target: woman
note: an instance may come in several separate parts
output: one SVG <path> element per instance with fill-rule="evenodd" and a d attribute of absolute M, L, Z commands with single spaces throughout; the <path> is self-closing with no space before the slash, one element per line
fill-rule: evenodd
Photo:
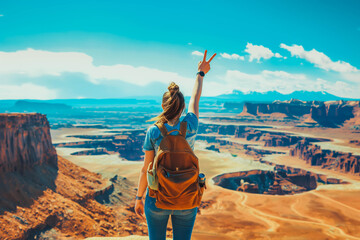
<path fill-rule="evenodd" d="M 145 213 L 147 222 L 150 240 L 161 240 L 166 239 L 166 230 L 169 217 L 171 214 L 173 230 L 173 240 L 184 240 L 191 239 L 191 235 L 197 212 L 197 208 L 182 210 L 169 210 L 157 208 L 155 204 L 156 199 L 149 196 L 149 191 L 147 188 L 147 181 L 146 174 L 149 164 L 153 162 L 159 145 L 162 139 L 160 131 L 154 124 L 147 131 L 143 148 L 145 155 L 144 164 L 140 173 L 139 182 L 135 205 L 135 210 L 136 214 L 143 218 Z M 206 62 L 207 51 L 205 50 L 203 61 L 200 61 L 198 65 L 198 71 L 194 87 L 190 101 L 187 114 L 182 121 L 186 120 L 187 124 L 186 139 L 193 150 L 198 126 L 199 110 L 199 102 L 202 89 L 203 77 L 210 69 L 210 63 L 216 54 L 215 54 Z M 174 129 L 179 129 L 180 125 L 180 117 L 185 108 L 185 102 L 183 94 L 179 90 L 178 86 L 172 82 L 168 88 L 169 91 L 164 93 L 162 103 L 163 112 L 158 116 L 150 120 L 159 122 L 163 122 L 169 132 Z M 143 196 L 146 189 L 145 207 L 145 211 L 144 210 Z M 178 134 L 175 130 L 172 134 Z"/>

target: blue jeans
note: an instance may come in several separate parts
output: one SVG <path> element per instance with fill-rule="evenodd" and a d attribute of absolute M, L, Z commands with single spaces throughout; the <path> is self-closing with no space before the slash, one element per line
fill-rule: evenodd
<path fill-rule="evenodd" d="M 171 215 L 172 224 L 173 230 L 173 240 L 190 240 L 198 208 L 196 207 L 192 209 L 184 210 L 169 210 L 157 208 L 155 205 L 156 199 L 149 196 L 148 189 L 145 200 L 145 214 L 148 227 L 149 236 L 150 240 L 166 240 L 166 232 L 169 215 Z"/>

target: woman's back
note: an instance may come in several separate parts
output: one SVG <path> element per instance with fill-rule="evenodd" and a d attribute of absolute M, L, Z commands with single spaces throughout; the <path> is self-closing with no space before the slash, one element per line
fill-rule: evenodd
<path fill-rule="evenodd" d="M 186 121 L 187 123 L 186 139 L 193 151 L 194 149 L 195 140 L 198 128 L 198 119 L 194 113 L 190 112 L 182 119 L 176 125 L 172 126 L 167 123 L 164 124 L 166 128 L 169 132 L 175 129 L 180 131 L 180 124 L 182 121 Z M 154 150 L 156 155 L 158 148 L 163 137 L 162 136 L 160 131 L 157 126 L 153 125 L 152 126 L 148 128 L 145 139 L 143 147 L 144 152 L 145 151 L 149 151 Z M 180 133 L 176 131 L 175 131 L 169 134 L 174 135 L 176 135 Z"/>

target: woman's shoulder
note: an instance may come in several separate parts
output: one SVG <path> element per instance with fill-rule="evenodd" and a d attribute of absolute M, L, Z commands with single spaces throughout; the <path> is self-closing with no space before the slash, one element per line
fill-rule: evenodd
<path fill-rule="evenodd" d="M 154 124 L 153 124 L 149 126 L 147 130 L 147 135 L 148 133 L 150 137 L 154 139 L 158 138 L 160 134 L 160 131 L 158 127 Z"/>
<path fill-rule="evenodd" d="M 184 117 L 182 121 L 186 121 L 187 123 L 187 130 L 188 132 L 192 132 L 196 133 L 198 128 L 198 120 L 197 116 L 193 113 L 192 112 L 188 112 L 185 117 Z"/>

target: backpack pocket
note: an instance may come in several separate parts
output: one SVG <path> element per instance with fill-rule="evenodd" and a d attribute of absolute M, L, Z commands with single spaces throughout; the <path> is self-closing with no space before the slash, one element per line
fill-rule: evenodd
<path fill-rule="evenodd" d="M 175 171 L 167 169 L 160 165 L 157 170 L 158 182 L 158 190 L 156 196 L 156 206 L 160 208 L 169 209 L 189 209 L 194 207 L 198 205 L 199 197 L 200 197 L 198 177 L 198 168 L 192 168 L 183 170 Z"/>
<path fill-rule="evenodd" d="M 147 177 L 148 187 L 153 190 L 158 190 L 158 180 L 156 170 L 155 168 L 151 168 L 151 165 L 154 163 L 150 163 L 152 164 L 149 164 L 147 172 Z"/>

